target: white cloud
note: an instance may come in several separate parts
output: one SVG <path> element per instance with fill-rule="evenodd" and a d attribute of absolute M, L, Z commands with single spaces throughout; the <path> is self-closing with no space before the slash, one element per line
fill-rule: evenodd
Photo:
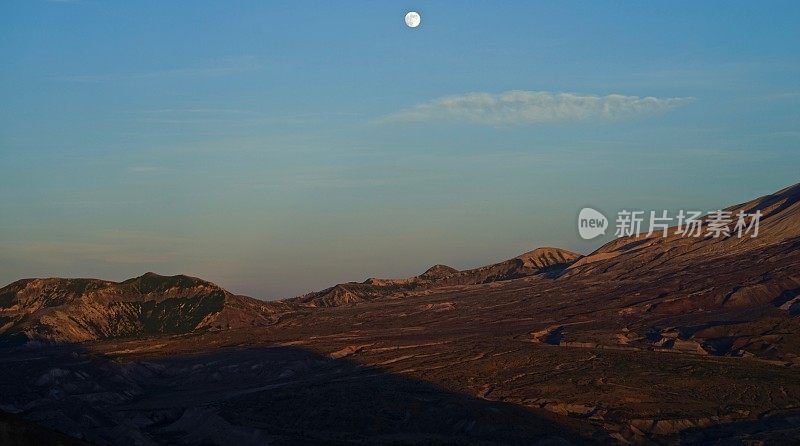
<path fill-rule="evenodd" d="M 473 93 L 444 97 L 420 104 L 410 109 L 386 116 L 382 121 L 396 122 L 453 121 L 489 125 L 510 125 L 595 120 L 616 120 L 664 111 L 689 102 L 693 98 L 683 97 L 665 98 L 630 96 L 614 94 L 604 96 L 516 90 L 497 94 L 483 93 Z"/>

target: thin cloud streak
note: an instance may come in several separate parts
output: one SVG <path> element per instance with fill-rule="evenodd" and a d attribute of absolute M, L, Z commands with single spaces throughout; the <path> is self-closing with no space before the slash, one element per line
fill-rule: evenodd
<path fill-rule="evenodd" d="M 175 78 L 212 78 L 242 73 L 260 69 L 263 65 L 254 57 L 248 56 L 226 58 L 215 61 L 207 66 L 187 67 L 121 74 L 85 75 L 63 76 L 56 79 L 68 82 L 82 82 L 91 83 L 124 81 L 148 79 Z"/>
<path fill-rule="evenodd" d="M 486 125 L 516 125 L 581 121 L 613 121 L 666 111 L 694 100 L 689 97 L 658 98 L 650 96 L 644 97 L 613 94 L 603 96 L 568 93 L 556 93 L 544 91 L 529 91 L 515 90 L 497 94 L 477 93 L 442 97 L 384 117 L 380 122 L 416 122 L 443 121 L 462 122 Z"/>

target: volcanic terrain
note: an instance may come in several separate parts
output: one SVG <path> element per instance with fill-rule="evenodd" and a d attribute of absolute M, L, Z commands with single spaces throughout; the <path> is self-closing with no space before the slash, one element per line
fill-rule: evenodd
<path fill-rule="evenodd" d="M 209 282 L 186 276 L 165 277 L 151 273 L 119 283 L 92 279 L 22 279 L 0 289 L 0 438 L 22 444 L 40 437 L 64 444 L 538 444 L 789 444 L 800 440 L 800 184 L 727 209 L 762 213 L 758 237 L 684 237 L 676 234 L 618 238 L 586 256 L 555 248 L 541 248 L 499 263 L 464 271 L 438 264 L 408 279 L 373 279 L 336 285 L 322 291 L 278 302 L 266 302 L 232 294 Z"/>

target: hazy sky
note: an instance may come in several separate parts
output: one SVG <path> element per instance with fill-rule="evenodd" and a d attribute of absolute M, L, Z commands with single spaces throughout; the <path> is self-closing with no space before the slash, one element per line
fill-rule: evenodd
<path fill-rule="evenodd" d="M 587 253 L 603 241 L 581 242 L 574 223 L 579 209 L 587 205 L 612 213 L 622 208 L 711 210 L 768 193 L 800 180 L 800 1 L 638 2 L 391 2 L 4 0 L 0 12 L 0 283 L 36 276 L 82 276 L 120 280 L 152 270 L 164 274 L 186 273 L 215 281 L 231 291 L 266 298 L 291 296 L 344 281 L 416 275 L 437 262 L 463 269 L 501 260 L 540 246 L 559 246 Z M 404 26 L 403 15 L 411 8 L 420 12 L 423 24 L 415 30 Z"/>

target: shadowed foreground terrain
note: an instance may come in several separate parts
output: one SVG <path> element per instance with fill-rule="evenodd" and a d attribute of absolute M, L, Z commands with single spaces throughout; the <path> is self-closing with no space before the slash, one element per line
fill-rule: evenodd
<path fill-rule="evenodd" d="M 506 261 L 462 272 L 440 264 L 415 277 L 340 284 L 319 292 L 279 302 L 264 302 L 231 294 L 213 284 L 186 276 L 162 277 L 151 273 L 120 283 L 86 279 L 24 279 L 0 289 L 0 410 L 15 414 L 8 427 L 30 422 L 96 444 L 627 444 L 792 444 L 800 440 L 800 189 L 797 185 L 728 209 L 762 213 L 759 237 L 630 237 L 617 239 L 586 256 L 555 248 L 541 248 Z"/>

